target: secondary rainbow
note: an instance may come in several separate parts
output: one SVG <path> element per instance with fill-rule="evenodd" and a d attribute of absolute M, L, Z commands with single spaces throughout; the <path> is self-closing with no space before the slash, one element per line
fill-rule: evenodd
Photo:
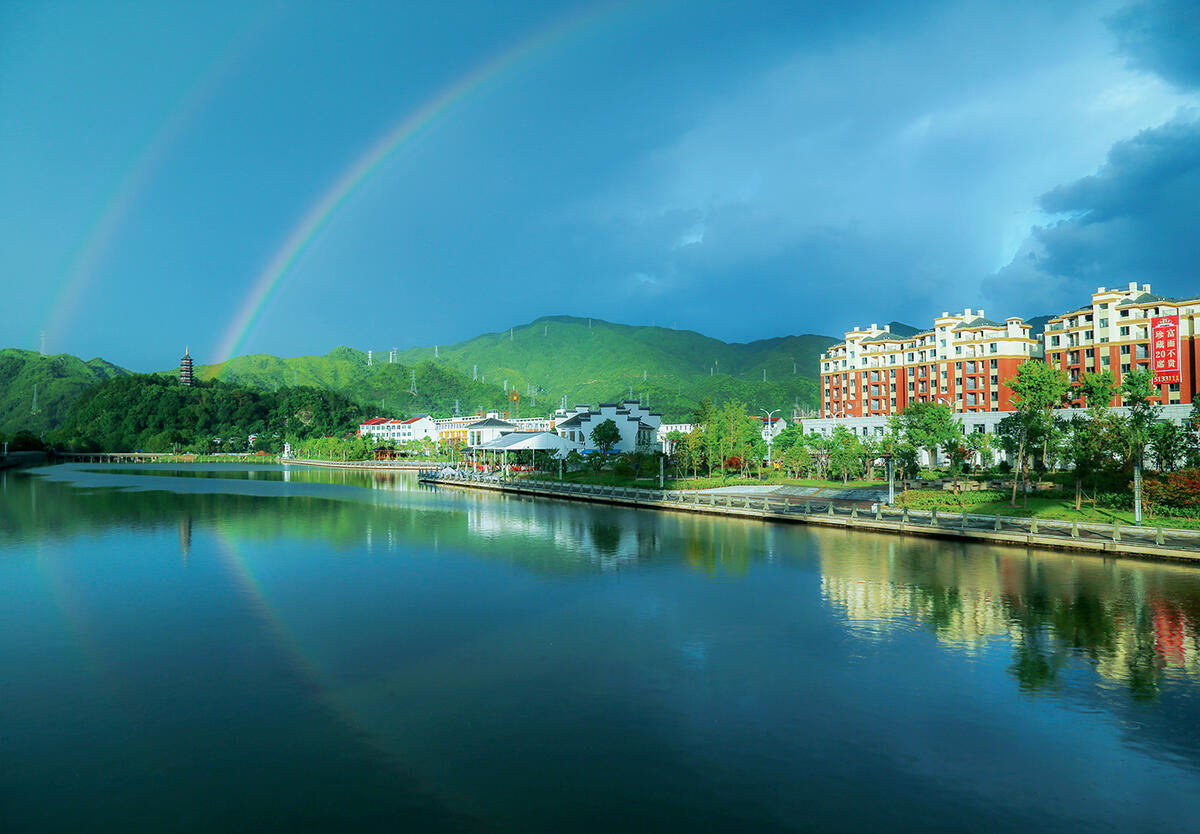
<path fill-rule="evenodd" d="M 628 0 L 595 5 L 540 30 L 460 78 L 396 124 L 350 165 L 307 211 L 256 279 L 218 346 L 216 362 L 225 362 L 240 350 L 285 279 L 333 216 L 382 166 L 403 148 L 479 90 L 574 34 L 630 5 Z"/>
<path fill-rule="evenodd" d="M 277 16 L 276 10 L 268 9 L 252 18 L 234 34 L 212 63 L 204 70 L 168 113 L 122 174 L 73 255 L 40 329 L 48 335 L 51 345 L 60 344 L 63 333 L 74 318 L 79 303 L 88 287 L 93 283 L 106 254 L 157 172 L 180 140 L 257 42 L 258 37 Z"/>

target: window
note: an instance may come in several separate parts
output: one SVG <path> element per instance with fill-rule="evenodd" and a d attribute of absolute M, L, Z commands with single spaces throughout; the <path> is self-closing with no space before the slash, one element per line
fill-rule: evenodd
<path fill-rule="evenodd" d="M 1108 318 L 1101 318 L 1099 321 L 1099 327 L 1103 328 L 1108 327 Z"/>
<path fill-rule="evenodd" d="M 1122 356 L 1126 356 L 1130 354 L 1130 345 L 1120 345 L 1120 353 Z"/>
<path fill-rule="evenodd" d="M 989 344 L 989 349 L 990 353 L 998 353 L 998 344 L 994 342 Z"/>
<path fill-rule="evenodd" d="M 1086 348 L 1085 351 L 1085 358 L 1093 358 L 1095 353 L 1094 348 Z"/>
<path fill-rule="evenodd" d="M 1119 329 L 1119 337 L 1128 337 L 1130 334 L 1130 326 L 1121 326 Z"/>
<path fill-rule="evenodd" d="M 1051 337 L 1051 346 L 1060 346 L 1060 336 L 1055 335 Z"/>
<path fill-rule="evenodd" d="M 996 369 L 998 366 L 998 360 L 994 359 L 993 359 L 989 361 L 989 367 L 992 369 Z"/>

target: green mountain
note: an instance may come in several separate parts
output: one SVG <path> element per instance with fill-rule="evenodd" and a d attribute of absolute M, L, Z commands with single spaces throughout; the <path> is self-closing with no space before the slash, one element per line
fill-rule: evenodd
<path fill-rule="evenodd" d="M 788 336 L 743 343 L 728 343 L 692 331 L 618 324 L 596 319 L 552 315 L 500 332 L 487 334 L 456 344 L 400 351 L 400 362 L 433 362 L 504 385 L 521 392 L 521 409 L 532 408 L 527 401 L 535 394 L 540 412 L 559 405 L 564 396 L 568 404 L 613 401 L 631 396 L 645 398 L 670 421 L 689 418 L 699 400 L 709 396 L 717 402 L 735 398 L 743 400 L 754 412 L 761 408 L 787 408 L 797 402 L 802 406 L 815 407 L 818 397 L 818 355 L 837 339 L 817 335 Z"/>
<path fill-rule="evenodd" d="M 513 408 L 504 389 L 520 392 L 515 410 L 523 415 L 545 414 L 560 404 L 611 402 L 631 396 L 646 399 L 670 421 L 687 420 L 704 397 L 717 402 L 740 398 L 753 411 L 817 404 L 817 356 L 835 339 L 814 335 L 780 337 L 747 343 L 728 343 L 690 331 L 616 324 L 600 320 L 555 316 L 451 345 L 403 350 L 391 363 L 386 353 L 372 356 L 348 347 L 338 347 L 326 355 L 283 358 L 267 355 L 240 356 L 218 365 L 196 366 L 196 377 L 272 391 L 300 386 L 331 390 L 360 405 L 365 413 L 389 416 L 422 412 L 451 415 L 457 403 L 460 413 Z M 69 355 L 46 357 L 31 351 L 8 349 L 0 351 L 0 432 L 11 434 L 19 430 L 50 431 L 62 424 L 69 408 L 96 384 L 130 372 L 97 358 L 86 362 Z M 34 384 L 37 388 L 37 413 L 32 413 Z M 174 376 L 176 368 L 161 373 Z"/>
<path fill-rule="evenodd" d="M 128 375 L 129 371 L 98 358 L 85 361 L 68 354 L 46 356 L 34 351 L 8 348 L 0 350 L 0 433 L 10 435 L 24 429 L 37 433 L 51 430 L 60 424 L 69 409 L 86 390 L 107 379 Z"/>
<path fill-rule="evenodd" d="M 461 413 L 505 407 L 505 396 L 499 385 L 474 381 L 449 365 L 430 362 L 391 363 L 386 355 L 373 357 L 369 366 L 367 353 L 343 346 L 336 348 L 327 355 L 284 358 L 267 355 L 252 355 L 237 357 L 221 364 L 196 366 L 195 372 L 198 379 L 219 379 L 226 382 L 272 390 L 298 385 L 332 390 L 363 406 L 367 413 L 387 416 L 425 412 L 440 415 L 452 414 L 457 403 Z"/>

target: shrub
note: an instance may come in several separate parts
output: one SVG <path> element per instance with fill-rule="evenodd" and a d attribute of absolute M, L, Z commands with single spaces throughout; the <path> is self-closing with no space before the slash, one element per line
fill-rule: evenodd
<path fill-rule="evenodd" d="M 1158 506 L 1182 508 L 1200 508 L 1200 469 L 1187 469 L 1163 474 L 1156 477 L 1145 479 L 1143 483 L 1142 494 L 1144 504 Z"/>

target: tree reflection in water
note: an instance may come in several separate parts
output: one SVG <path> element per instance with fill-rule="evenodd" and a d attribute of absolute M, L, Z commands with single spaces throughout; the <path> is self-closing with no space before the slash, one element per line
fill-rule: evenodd
<path fill-rule="evenodd" d="M 1062 685 L 1064 671 L 1074 658 L 1088 662 L 1105 681 L 1121 684 L 1136 698 L 1157 697 L 1165 680 L 1173 677 L 1200 678 L 1200 572 L 1190 567 L 996 547 L 866 535 L 850 537 L 821 533 L 822 597 L 852 624 L 864 625 L 877 634 L 914 621 L 933 632 L 941 641 L 967 653 L 976 653 L 996 641 L 1007 641 L 1012 651 L 1011 672 L 1025 691 L 1055 690 Z"/>

